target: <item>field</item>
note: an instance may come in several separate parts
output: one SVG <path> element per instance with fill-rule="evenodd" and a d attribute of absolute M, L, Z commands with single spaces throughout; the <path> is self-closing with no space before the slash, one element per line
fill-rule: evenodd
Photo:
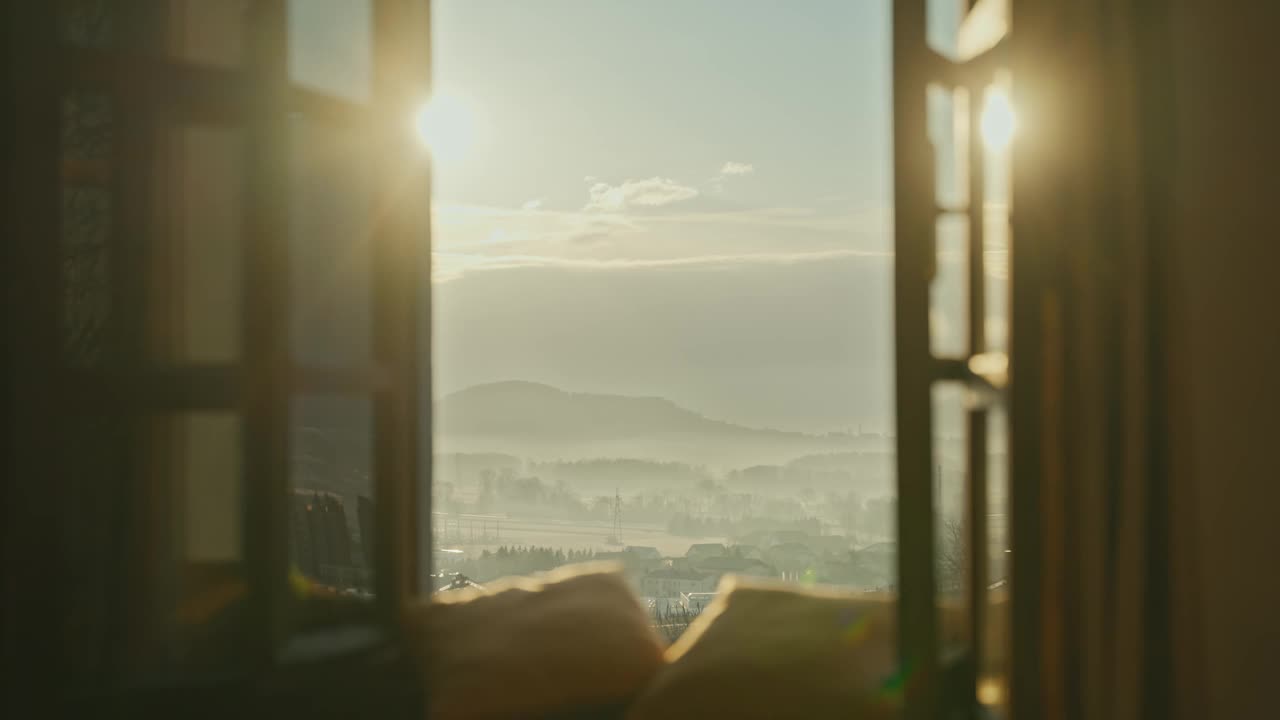
<path fill-rule="evenodd" d="M 612 523 L 593 521 L 566 521 L 486 515 L 448 515 L 436 512 L 433 522 L 437 548 L 454 548 L 463 550 L 468 556 L 477 555 L 484 549 L 495 550 L 501 546 L 536 546 L 567 550 L 619 551 L 625 546 L 653 546 L 664 556 L 683 556 L 692 543 L 725 543 L 726 537 L 684 537 L 671 534 L 661 524 L 625 523 L 621 526 L 620 544 L 611 544 L 608 539 L 613 532 Z"/>

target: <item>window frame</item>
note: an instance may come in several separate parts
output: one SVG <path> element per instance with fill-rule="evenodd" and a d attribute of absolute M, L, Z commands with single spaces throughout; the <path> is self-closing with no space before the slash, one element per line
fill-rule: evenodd
<path fill-rule="evenodd" d="M 978 675 L 987 621 L 987 423 L 990 409 L 1009 407 L 1012 348 L 1009 353 L 988 351 L 986 332 L 984 155 L 981 134 L 982 92 L 1010 67 L 1008 51 L 1010 0 L 965 1 L 959 34 L 968 34 L 974 51 L 947 58 L 928 45 L 929 0 L 894 0 L 892 16 L 895 227 L 895 352 L 897 431 L 898 638 L 901 669 L 912 676 L 904 691 L 904 717 L 931 718 L 979 703 Z M 945 385 L 964 387 L 972 399 L 965 412 L 965 525 L 968 644 L 963 648 L 942 648 L 937 598 L 936 519 L 933 389 Z M 930 288 L 937 272 L 937 220 L 951 215 L 967 220 L 967 351 L 959 356 L 938 356 L 930 345 Z M 937 200 L 935 150 L 928 135 L 928 87 L 968 91 L 967 169 L 965 202 L 954 208 Z M 1024 473 L 1010 473 L 1010 504 L 1021 502 Z M 1022 405 L 1013 405 L 1009 433 L 1027 413 Z M 1003 15 L 1004 23 L 979 27 L 984 13 Z M 1015 258 L 1013 232 L 1009 231 L 1010 268 Z"/>
<path fill-rule="evenodd" d="M 118 21 L 119 48 L 65 45 L 58 30 L 60 3 L 18 3 L 2 12 L 8 26 L 25 30 L 5 34 L 4 47 L 20 72 L 5 80 L 5 93 L 21 110 L 13 119 L 11 185 L 17 192 L 5 195 L 4 220 L 13 233 L 4 268 L 11 301 L 5 314 L 7 335 L 27 339 L 5 374 L 23 428 L 5 449 L 16 475 L 37 473 L 52 452 L 62 417 L 98 415 L 135 427 L 155 413 L 230 411 L 241 421 L 243 562 L 250 606 L 244 635 L 254 639 L 241 664 L 251 674 L 289 674 L 287 667 L 404 644 L 404 612 L 416 599 L 421 558 L 418 525 L 430 520 L 417 506 L 431 497 L 416 487 L 430 467 L 429 371 L 430 337 L 429 167 L 413 133 L 412 114 L 429 93 L 429 0 L 371 0 L 373 91 L 367 102 L 348 102 L 296 85 L 288 77 L 287 0 L 256 0 L 247 10 L 242 63 L 234 69 L 198 65 L 166 55 L 163 41 L 169 4 L 156 0 L 111 8 L 131 20 L 129 34 Z M 148 353 L 146 320 L 150 315 L 148 243 L 163 241 L 148 224 L 158 202 L 151 197 L 157 128 L 190 123 L 245 132 L 243 228 L 239 238 L 243 276 L 240 355 L 231 363 L 156 362 Z M 326 127 L 354 129 L 373 141 L 377 222 L 369 246 L 370 359 L 364 364 L 333 368 L 302 365 L 292 357 L 289 304 L 287 124 L 297 112 Z M 287 602 L 290 593 L 288 537 L 290 402 L 303 393 L 369 398 L 373 407 L 372 473 L 376 500 L 375 601 L 356 623 L 371 632 L 355 633 L 346 619 L 321 632 L 333 641 L 298 636 Z M 110 298 L 123 346 L 119 356 L 100 366 L 71 366 L 61 352 L 63 289 L 58 244 L 61 221 L 58 195 L 66 182 L 109 188 L 117 198 L 108 249 L 118 277 Z M 114 102 L 114 164 L 70 169 L 62 164 L 60 99 L 72 90 L 102 93 Z M 59 625 L 61 598 L 73 584 L 55 573 L 59 549 L 53 547 L 45 568 L 28 559 L 13 572 L 23 585 L 43 587 L 52 604 L 31 607 L 29 630 L 8 648 L 44 648 L 50 677 L 69 664 L 68 656 L 39 635 Z M 110 532 L 130 534 L 138 550 L 163 503 L 147 477 L 146 454 L 133 451 L 111 490 L 129 499 L 127 511 L 96 518 Z M 13 527 L 14 537 L 37 538 L 48 535 L 41 520 L 75 498 L 53 482 L 29 490 L 5 515 L 28 518 Z M 131 601 L 139 588 L 120 581 L 110 603 L 128 627 L 147 620 Z M 125 670 L 113 669 L 120 682 L 133 683 Z M 122 566 L 123 558 L 102 556 L 100 560 Z"/>

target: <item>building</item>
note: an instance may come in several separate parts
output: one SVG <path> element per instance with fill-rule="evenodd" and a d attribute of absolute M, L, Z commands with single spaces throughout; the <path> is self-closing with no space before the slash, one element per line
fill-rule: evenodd
<path fill-rule="evenodd" d="M 697 614 L 702 612 L 706 607 L 712 603 L 717 595 L 715 592 L 697 592 L 693 593 L 682 593 L 680 597 L 680 606 L 685 610 L 691 613 Z"/>
<path fill-rule="evenodd" d="M 714 590 L 719 578 L 714 573 L 706 573 L 693 570 L 679 570 L 668 568 L 649 571 L 640 577 L 639 594 L 644 597 L 663 598 L 678 598 L 684 593 L 710 592 Z"/>
<path fill-rule="evenodd" d="M 662 556 L 660 552 L 656 547 L 648 546 L 626 546 L 624 552 L 637 558 L 645 560 L 661 560 Z"/>
<path fill-rule="evenodd" d="M 691 545 L 686 554 L 686 558 L 695 563 L 703 558 L 723 556 L 728 553 L 724 545 L 720 543 L 698 543 Z"/>
<path fill-rule="evenodd" d="M 706 558 L 696 563 L 695 567 L 697 571 L 714 574 L 720 576 L 727 574 L 734 574 L 758 577 L 774 577 L 779 573 L 774 567 L 759 559 L 728 556 L 720 556 Z"/>

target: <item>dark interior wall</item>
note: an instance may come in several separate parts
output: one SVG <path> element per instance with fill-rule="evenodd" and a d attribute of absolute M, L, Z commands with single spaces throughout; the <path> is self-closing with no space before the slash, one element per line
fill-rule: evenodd
<path fill-rule="evenodd" d="M 1199 620 L 1176 647 L 1204 653 L 1204 691 L 1211 717 L 1251 717 L 1258 707 L 1275 707 L 1275 684 L 1280 675 L 1280 499 L 1280 293 L 1280 182 L 1280 82 L 1279 3 L 1264 0 L 1223 3 L 1171 0 L 1173 144 L 1170 216 L 1167 255 L 1170 426 L 1175 534 L 1172 552 L 1188 554 L 1174 560 L 1175 617 Z"/>

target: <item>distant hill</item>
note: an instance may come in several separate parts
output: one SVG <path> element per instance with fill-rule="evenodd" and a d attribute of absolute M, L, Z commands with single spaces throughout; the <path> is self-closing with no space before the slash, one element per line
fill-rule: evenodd
<path fill-rule="evenodd" d="M 818 435 L 780 430 L 748 427 L 706 417 L 663 398 L 568 392 L 548 385 L 519 381 L 508 381 L 475 386 L 447 395 L 436 402 L 437 452 L 466 453 L 503 453 L 538 460 L 578 460 L 596 458 L 630 458 L 679 462 L 724 469 L 760 464 L 781 464 L 803 455 L 858 451 L 880 453 L 891 445 L 887 439 L 842 434 Z"/>

